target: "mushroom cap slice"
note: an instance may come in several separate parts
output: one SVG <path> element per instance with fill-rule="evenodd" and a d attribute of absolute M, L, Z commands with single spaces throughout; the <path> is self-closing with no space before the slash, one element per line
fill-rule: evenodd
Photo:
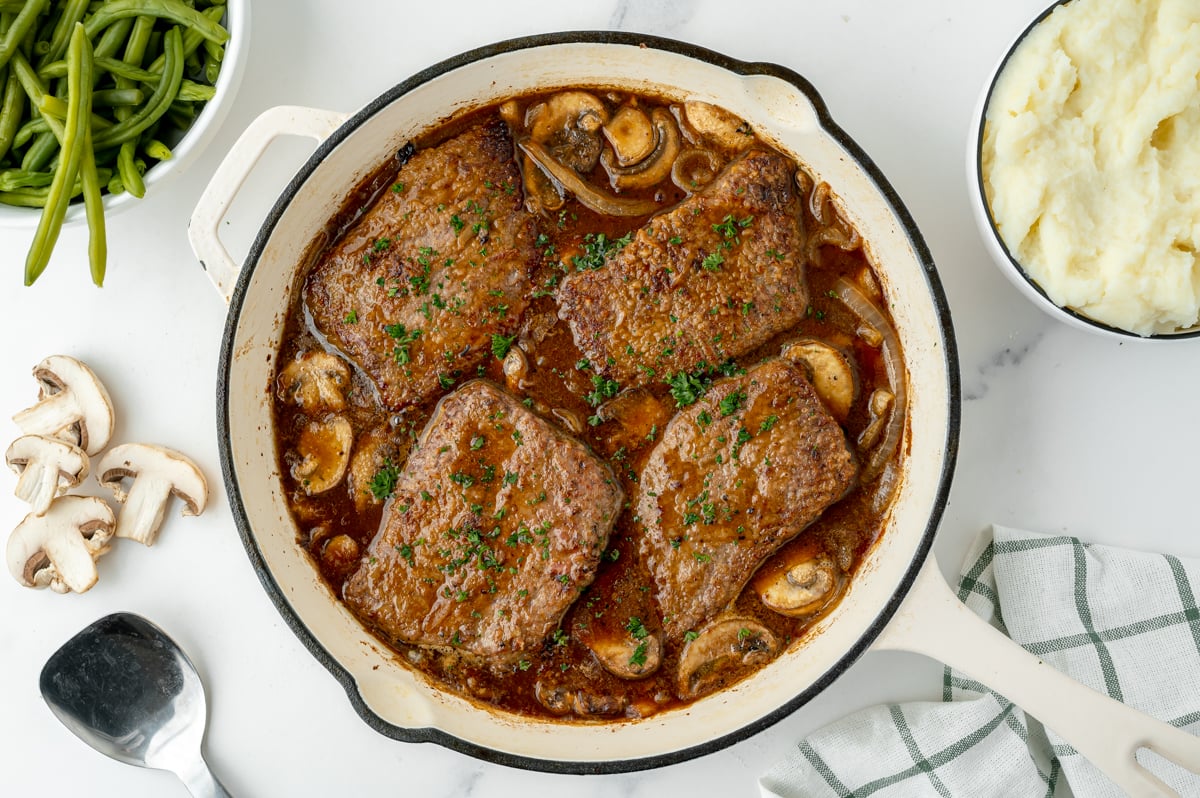
<path fill-rule="evenodd" d="M 654 132 L 654 148 L 649 155 L 637 163 L 627 166 L 620 165 L 608 149 L 600 155 L 600 161 L 609 177 L 612 187 L 618 191 L 652 187 L 669 176 L 676 158 L 681 151 L 682 140 L 676 123 L 670 112 L 663 108 L 654 108 L 650 117 Z"/>
<path fill-rule="evenodd" d="M 686 643 L 681 653 L 677 676 L 677 689 L 681 697 L 694 698 L 720 689 L 734 682 L 774 658 L 780 651 L 779 641 L 767 627 L 752 618 L 733 616 L 723 616 L 712 621 Z"/>
<path fill-rule="evenodd" d="M 292 476 L 299 481 L 304 492 L 311 496 L 326 492 L 340 484 L 348 469 L 353 443 L 353 429 L 348 419 L 340 414 L 326 420 L 311 422 L 302 430 L 296 445 L 297 452 L 301 458 L 291 469 Z"/>
<path fill-rule="evenodd" d="M 827 607 L 840 593 L 845 581 L 834 562 L 828 556 L 818 555 L 763 569 L 754 582 L 754 588 L 763 604 L 777 613 L 791 617 L 802 617 L 815 614 Z"/>
<path fill-rule="evenodd" d="M 157 537 L 170 497 L 175 495 L 183 504 L 181 515 L 199 515 L 206 506 L 208 495 L 207 482 L 197 466 L 183 454 L 168 448 L 149 444 L 133 443 L 115 446 L 103 456 L 98 466 L 98 482 L 113 491 L 116 500 L 124 504 L 117 520 L 116 536 L 136 540 L 146 545 L 152 545 Z M 122 487 L 125 479 L 133 480 L 127 491 Z"/>
<path fill-rule="evenodd" d="M 527 109 L 525 122 L 533 141 L 545 144 L 555 160 L 580 173 L 587 173 L 594 168 L 601 149 L 599 129 L 608 121 L 609 113 L 604 104 L 591 93 L 579 91 L 563 91 Z"/>
<path fill-rule="evenodd" d="M 40 384 L 38 403 L 15 414 L 12 418 L 24 433 L 58 437 L 76 444 L 88 454 L 93 455 L 102 450 L 110 439 L 114 423 L 114 411 L 108 392 L 93 371 L 79 360 L 65 355 L 51 355 L 34 367 L 33 374 Z"/>
<path fill-rule="evenodd" d="M 627 105 L 621 107 L 602 129 L 604 135 L 613 149 L 619 166 L 628 166 L 644 159 L 653 152 L 655 145 L 655 131 L 649 117 L 641 110 L 635 107 Z"/>
<path fill-rule="evenodd" d="M 42 435 L 25 435 L 13 442 L 6 452 L 6 463 L 19 477 L 14 495 L 31 505 L 33 515 L 41 516 L 45 514 L 54 498 L 80 483 L 89 474 L 90 464 L 87 454 L 81 449 L 70 442 Z"/>
<path fill-rule="evenodd" d="M 722 108 L 704 102 L 695 101 L 683 103 L 681 115 L 683 121 L 700 137 L 729 150 L 738 151 L 749 147 L 754 141 L 753 131 L 748 123 Z"/>
<path fill-rule="evenodd" d="M 7 543 L 6 558 L 10 572 L 21 585 L 36 588 L 49 587 L 56 592 L 86 592 L 99 580 L 95 561 L 106 552 L 113 533 L 115 521 L 113 511 L 101 498 L 68 495 L 55 500 L 44 515 L 28 514 L 12 533 Z"/>
<path fill-rule="evenodd" d="M 636 637 L 630 634 L 618 635 L 594 635 L 586 640 L 586 644 L 597 660 L 608 672 L 622 679 L 633 680 L 648 677 L 658 669 L 662 660 L 663 646 L 658 634 L 643 632 L 641 637 Z"/>
<path fill-rule="evenodd" d="M 822 400 L 839 423 L 845 423 L 852 405 L 859 392 L 857 374 L 849 359 L 837 348 L 823 341 L 808 338 L 785 345 L 781 356 L 806 370 L 810 380 Z"/>
<path fill-rule="evenodd" d="M 345 392 L 351 381 L 350 369 L 343 360 L 329 353 L 321 351 L 308 351 L 300 354 L 283 369 L 278 379 L 278 391 L 281 399 L 290 400 L 306 410 L 342 410 L 345 406 Z"/>

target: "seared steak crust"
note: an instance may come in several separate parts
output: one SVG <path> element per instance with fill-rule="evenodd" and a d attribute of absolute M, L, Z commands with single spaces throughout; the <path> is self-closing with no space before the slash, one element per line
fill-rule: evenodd
<path fill-rule="evenodd" d="M 610 531 L 625 499 L 609 470 L 584 445 L 523 406 L 520 401 L 488 381 L 473 380 L 441 400 L 398 480 L 385 523 L 358 569 L 345 585 L 344 599 L 361 616 L 397 642 L 456 650 L 493 667 L 503 667 L 540 648 L 570 605 L 593 580 Z"/>
<path fill-rule="evenodd" d="M 315 325 L 330 343 L 346 354 L 373 380 L 385 405 L 397 410 L 435 395 L 488 358 L 492 334 L 511 335 L 518 327 L 531 290 L 530 273 L 536 258 L 534 224 L 525 210 L 508 127 L 499 119 L 472 127 L 434 148 L 419 151 L 400 168 L 394 182 L 313 269 L 304 288 L 305 303 Z"/>
<path fill-rule="evenodd" d="M 642 529 L 640 548 L 652 574 L 665 628 L 675 637 L 694 629 L 730 604 L 759 565 L 783 544 L 797 535 L 853 486 L 858 466 L 842 431 L 799 368 L 782 359 L 770 359 L 739 376 L 715 382 L 704 397 L 674 417 L 650 455 L 641 476 L 635 507 Z"/>
<path fill-rule="evenodd" d="M 626 385 L 642 384 L 705 364 L 712 366 L 749 351 L 799 322 L 809 305 L 800 253 L 802 236 L 792 166 L 781 154 L 753 149 L 730 165 L 712 185 L 647 224 L 599 270 L 574 272 L 564 279 L 558 293 L 559 315 L 570 325 L 576 344 L 601 373 Z"/>

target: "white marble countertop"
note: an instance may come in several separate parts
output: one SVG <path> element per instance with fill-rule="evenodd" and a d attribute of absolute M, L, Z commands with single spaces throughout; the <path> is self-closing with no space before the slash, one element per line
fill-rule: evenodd
<path fill-rule="evenodd" d="M 944 0 L 715 3 L 695 0 L 575 4 L 521 2 L 401 4 L 376 0 L 253 2 L 253 35 L 246 77 L 226 122 L 202 158 L 159 197 L 110 219 L 108 285 L 97 291 L 87 282 L 84 232 L 65 231 L 49 269 L 33 290 L 19 287 L 30 231 L 0 230 L 0 439 L 17 436 L 9 415 L 32 402 L 37 391 L 28 369 L 49 353 L 66 352 L 88 361 L 105 379 L 121 416 L 115 440 L 153 440 L 191 453 L 207 473 L 215 491 L 209 510 L 197 520 L 172 517 L 153 550 L 126 544 L 102 562 L 99 586 L 81 597 L 29 591 L 0 576 L 0 795 L 170 796 L 186 794 L 170 774 L 130 769 L 86 749 L 53 718 L 37 692 L 37 675 L 49 654 L 83 626 L 114 610 L 144 613 L 178 639 L 202 671 L 209 693 L 208 759 L 234 796 L 416 795 L 429 796 L 753 795 L 756 777 L 809 731 L 854 709 L 882 701 L 938 698 L 941 667 L 916 655 L 870 652 L 818 698 L 775 726 L 724 751 L 658 771 L 616 776 L 558 776 L 504 769 L 432 745 L 396 743 L 373 732 L 356 716 L 341 688 L 286 627 L 247 562 L 222 489 L 217 444 L 214 385 L 225 310 L 188 248 L 185 223 L 221 155 L 248 122 L 267 107 L 289 103 L 351 111 L 417 70 L 458 52 L 501 39 L 556 30 L 616 28 L 683 39 L 746 60 L 772 61 L 796 70 L 817 86 L 836 119 L 888 176 L 925 234 L 949 297 L 960 348 L 964 402 L 959 467 L 936 547 L 945 571 L 953 571 L 973 536 L 992 521 L 1183 555 L 1200 556 L 1192 456 L 1200 447 L 1195 398 L 1200 392 L 1200 342 L 1145 344 L 1104 339 L 1050 321 L 1019 296 L 988 261 L 969 213 L 964 167 L 965 137 L 979 91 L 1000 52 L 1048 0 Z M 243 253 L 267 209 L 309 145 L 287 141 L 271 153 L 236 206 L 226 235 Z M 0 477 L 0 528 L 12 528 L 24 514 L 9 477 Z"/>

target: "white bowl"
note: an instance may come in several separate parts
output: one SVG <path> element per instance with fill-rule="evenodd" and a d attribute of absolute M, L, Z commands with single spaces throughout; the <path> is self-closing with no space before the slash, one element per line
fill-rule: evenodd
<path fill-rule="evenodd" d="M 970 201 L 973 213 L 987 251 L 1001 272 L 1031 302 L 1053 318 L 1076 328 L 1104 336 L 1124 340 L 1172 340 L 1200 336 L 1200 325 L 1171 332 L 1144 336 L 1097 321 L 1070 308 L 1060 306 L 1050 299 L 1039 284 L 1028 275 L 1002 239 L 993 219 L 984 189 L 982 171 L 982 155 L 984 123 L 988 105 L 998 80 L 1013 54 L 1029 33 L 1060 6 L 1072 0 L 1056 0 L 1019 33 L 1005 51 L 985 83 L 972 118 L 972 123 L 967 140 L 967 175 Z"/>
<path fill-rule="evenodd" d="M 227 0 L 223 25 L 230 33 L 212 99 L 207 102 L 178 143 L 172 146 L 172 159 L 154 164 L 145 174 L 146 197 L 141 201 L 128 192 L 103 195 L 103 205 L 106 216 L 159 195 L 163 185 L 172 177 L 184 172 L 211 139 L 226 116 L 244 72 L 250 32 L 249 0 Z M 41 215 L 41 209 L 20 207 L 0 204 L 0 227 L 17 228 L 34 228 Z M 68 209 L 63 224 L 81 223 L 86 219 L 83 202 L 73 202 Z"/>

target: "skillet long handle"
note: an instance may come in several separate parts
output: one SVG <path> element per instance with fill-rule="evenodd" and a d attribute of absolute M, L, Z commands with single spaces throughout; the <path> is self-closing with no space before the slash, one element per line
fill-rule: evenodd
<path fill-rule="evenodd" d="M 264 112 L 249 125 L 230 149 L 203 192 L 189 221 L 188 236 L 193 250 L 220 294 L 229 303 L 240 269 L 220 239 L 220 224 L 245 181 L 272 142 L 285 135 L 308 137 L 321 141 L 328 137 L 349 115 L 343 113 L 297 106 L 277 106 Z"/>
<path fill-rule="evenodd" d="M 934 556 L 928 557 L 904 603 L 875 644 L 876 648 L 902 650 L 925 654 L 967 674 L 1009 699 L 1053 730 L 1132 797 L 1178 796 L 1172 789 L 1140 765 L 1134 757 L 1138 749 L 1146 748 L 1196 773 L 1200 773 L 1200 739 L 1076 682 L 1031 654 L 976 615 L 956 598 L 943 578 Z"/>

